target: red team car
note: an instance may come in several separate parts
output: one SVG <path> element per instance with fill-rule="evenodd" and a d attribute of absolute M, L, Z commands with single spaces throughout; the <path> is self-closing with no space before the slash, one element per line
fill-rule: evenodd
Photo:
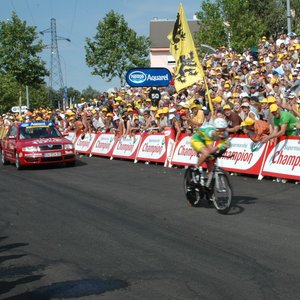
<path fill-rule="evenodd" d="M 63 137 L 59 130 L 55 126 L 53 122 L 33 122 L 29 123 L 23 123 L 14 125 L 10 127 L 5 137 L 2 139 L 1 144 L 2 162 L 4 165 L 10 163 L 15 163 L 17 169 L 21 169 L 26 166 L 42 164 L 51 164 L 64 163 L 71 166 L 75 164 L 75 151 L 73 143 L 67 139 Z"/>

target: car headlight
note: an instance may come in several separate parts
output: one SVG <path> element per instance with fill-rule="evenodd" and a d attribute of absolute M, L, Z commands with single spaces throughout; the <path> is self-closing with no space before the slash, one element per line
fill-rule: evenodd
<path fill-rule="evenodd" d="M 23 147 L 22 150 L 24 152 L 35 152 L 39 151 L 38 147 L 34 146 L 30 146 L 26 147 Z"/>
<path fill-rule="evenodd" d="M 74 147 L 74 145 L 72 144 L 65 144 L 64 147 L 65 150 L 72 150 Z"/>

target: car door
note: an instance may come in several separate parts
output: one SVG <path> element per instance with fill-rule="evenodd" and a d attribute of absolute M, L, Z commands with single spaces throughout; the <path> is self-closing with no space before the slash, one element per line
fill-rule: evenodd
<path fill-rule="evenodd" d="M 16 159 L 15 158 L 15 153 L 17 134 L 17 126 L 12 126 L 8 131 L 6 136 L 5 139 L 5 152 L 7 159 L 12 160 Z"/>

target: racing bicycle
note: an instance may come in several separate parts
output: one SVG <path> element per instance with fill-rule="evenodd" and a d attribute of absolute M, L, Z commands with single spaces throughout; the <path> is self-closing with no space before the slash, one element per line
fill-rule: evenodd
<path fill-rule="evenodd" d="M 225 150 L 221 150 L 209 156 L 208 159 L 212 159 L 216 161 L 212 170 L 208 177 L 205 171 L 200 171 L 197 167 L 190 166 L 186 169 L 184 177 L 184 192 L 187 199 L 191 206 L 195 207 L 204 206 L 211 206 L 211 203 L 215 207 L 218 213 L 223 214 L 227 214 L 231 208 L 232 202 L 233 191 L 232 186 L 230 182 L 228 173 L 218 166 L 217 159 L 220 157 L 230 157 L 224 155 Z"/>

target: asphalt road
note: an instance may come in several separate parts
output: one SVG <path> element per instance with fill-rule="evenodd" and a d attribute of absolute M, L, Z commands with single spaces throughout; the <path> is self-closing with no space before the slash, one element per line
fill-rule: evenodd
<path fill-rule="evenodd" d="M 183 169 L 168 169 L 163 166 L 92 157 L 82 157 L 75 168 L 55 167 L 18 171 L 12 166 L 0 166 L 0 299 L 41 300 L 58 299 L 218 299 L 223 300 L 300 299 L 300 208 L 299 185 L 276 183 L 266 179 L 259 181 L 252 177 L 242 176 L 231 176 L 234 187 L 234 207 L 227 216 L 220 215 L 212 208 L 190 208 L 184 198 L 182 186 Z"/>

